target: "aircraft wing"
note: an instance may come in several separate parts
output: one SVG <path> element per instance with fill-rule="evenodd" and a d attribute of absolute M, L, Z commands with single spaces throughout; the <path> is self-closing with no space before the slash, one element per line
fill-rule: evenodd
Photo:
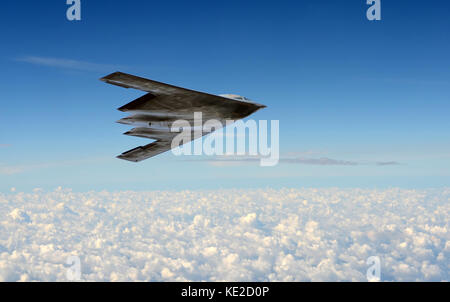
<path fill-rule="evenodd" d="M 156 130 L 151 128 L 145 127 L 138 127 L 140 128 L 135 128 L 123 134 L 127 135 L 156 140 L 156 141 L 152 143 L 145 146 L 138 147 L 131 150 L 125 152 L 118 156 L 119 160 L 120 159 L 126 160 L 134 162 L 139 162 L 144 160 L 155 156 L 165 152 L 171 150 L 172 140 L 176 136 L 181 134 L 178 132 L 170 132 L 170 129 L 164 130 Z M 187 135 L 182 138 L 184 138 L 183 142 L 187 143 L 210 133 L 202 132 L 196 133 L 193 131 L 187 132 Z"/>
<path fill-rule="evenodd" d="M 170 131 L 172 123 L 178 120 L 185 120 L 192 123 L 194 119 L 194 112 L 201 112 L 203 121 L 214 119 L 223 123 L 227 120 L 238 120 L 248 116 L 266 106 L 258 104 L 239 101 L 175 86 L 127 74 L 117 72 L 100 79 L 104 82 L 126 88 L 132 88 L 148 92 L 145 95 L 123 106 L 117 110 L 131 113 L 131 115 L 119 121 L 121 123 L 140 126 L 124 134 L 153 139 L 157 140 L 148 145 L 130 150 L 122 154 L 118 158 L 131 161 L 138 162 L 165 152 L 171 149 L 171 141 L 177 134 Z M 161 128 L 162 123 L 165 127 Z"/>

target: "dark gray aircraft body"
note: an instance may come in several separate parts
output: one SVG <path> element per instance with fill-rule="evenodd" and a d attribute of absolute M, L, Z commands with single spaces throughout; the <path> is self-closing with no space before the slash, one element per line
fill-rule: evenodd
<path fill-rule="evenodd" d="M 171 144 L 174 137 L 181 133 L 171 131 L 174 121 L 184 120 L 193 125 L 194 121 L 194 113 L 201 112 L 203 121 L 216 120 L 225 125 L 225 121 L 230 120 L 236 121 L 246 117 L 266 106 L 252 102 L 246 98 L 236 95 L 214 95 L 178 87 L 123 73 L 117 72 L 100 79 L 104 82 L 126 88 L 132 88 L 148 92 L 147 94 L 118 109 L 131 114 L 117 122 L 137 127 L 124 134 L 156 140 L 150 144 L 133 149 L 123 153 L 118 158 L 134 162 L 139 162 L 172 149 Z M 193 133 L 191 140 L 200 138 Z M 200 137 L 207 134 L 202 131 Z"/>

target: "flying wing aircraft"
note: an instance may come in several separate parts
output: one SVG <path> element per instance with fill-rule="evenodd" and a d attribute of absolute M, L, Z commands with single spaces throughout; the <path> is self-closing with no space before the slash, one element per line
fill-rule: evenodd
<path fill-rule="evenodd" d="M 202 112 L 202 120 L 219 120 L 223 126 L 228 119 L 236 121 L 246 117 L 266 106 L 252 102 L 247 98 L 232 94 L 222 95 L 214 95 L 187 89 L 119 72 L 115 72 L 101 79 L 104 82 L 126 88 L 132 88 L 148 92 L 145 95 L 118 109 L 123 112 L 127 112 L 131 115 L 122 119 L 117 122 L 137 127 L 123 134 L 156 140 L 155 142 L 128 151 L 118 156 L 118 158 L 134 162 L 139 162 L 170 150 L 172 139 L 180 133 L 171 131 L 172 125 L 176 120 L 185 120 L 193 125 L 195 112 Z M 199 138 L 191 135 L 192 140 Z M 202 131 L 202 136 L 209 134 Z"/>

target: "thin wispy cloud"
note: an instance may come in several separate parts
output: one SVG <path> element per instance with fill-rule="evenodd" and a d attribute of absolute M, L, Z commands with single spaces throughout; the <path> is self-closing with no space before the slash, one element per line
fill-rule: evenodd
<path fill-rule="evenodd" d="M 44 57 L 36 56 L 23 56 L 15 59 L 16 61 L 21 62 L 37 65 L 51 67 L 66 69 L 76 70 L 81 71 L 88 71 L 105 72 L 118 69 L 122 67 L 117 65 L 93 63 L 85 61 L 77 60 L 62 58 Z"/>
<path fill-rule="evenodd" d="M 402 165 L 398 162 L 394 161 L 390 161 L 386 162 L 377 162 L 376 165 L 381 166 L 389 166 Z"/>
<path fill-rule="evenodd" d="M 9 144 L 0 144 L 0 148 L 4 148 L 11 147 L 11 145 Z"/>
<path fill-rule="evenodd" d="M 359 161 L 344 160 L 340 159 L 336 159 L 325 157 L 321 157 L 317 158 L 300 156 L 292 156 L 286 155 L 279 158 L 279 163 L 292 164 L 310 165 L 317 166 L 363 166 L 367 165 L 386 166 L 390 166 L 399 165 L 401 164 L 395 161 L 381 162 Z M 219 156 L 210 158 L 192 159 L 188 159 L 185 161 L 197 161 L 206 162 L 214 166 L 220 167 L 225 166 L 237 166 L 250 163 L 256 162 L 260 162 L 262 156 L 250 156 L 246 155 L 242 156 L 228 156 Z"/>
<path fill-rule="evenodd" d="M 0 165 L 0 175 L 13 175 L 22 173 L 24 171 L 21 166 L 4 166 Z"/>
<path fill-rule="evenodd" d="M 326 151 L 312 150 L 308 150 L 306 151 L 296 151 L 284 153 L 284 157 L 303 157 L 322 156 L 328 153 Z"/>
<path fill-rule="evenodd" d="M 0 164 L 0 175 L 15 175 L 37 170 L 65 167 L 77 165 L 90 164 L 110 159 L 109 157 L 96 157 L 98 158 L 77 159 L 64 161 L 60 161 L 41 163 L 22 164 L 14 165 L 10 165 Z"/>
<path fill-rule="evenodd" d="M 41 163 L 43 164 L 38 164 L 18 165 L 8 165 L 0 164 L 0 175 L 9 175 L 7 176 L 15 175 L 34 170 L 40 169 L 44 169 L 58 166 L 58 163 Z"/>
<path fill-rule="evenodd" d="M 359 165 L 359 163 L 350 161 L 333 159 L 324 157 L 320 158 L 312 158 L 298 157 L 294 158 L 288 157 L 282 157 L 279 161 L 280 163 L 301 164 L 307 165 L 330 166 L 354 166 Z M 210 158 L 194 159 L 190 159 L 187 161 L 203 161 L 208 162 L 216 166 L 236 165 L 242 163 L 260 162 L 262 156 L 223 156 L 219 157 Z"/>
<path fill-rule="evenodd" d="M 328 157 L 323 157 L 321 158 L 284 158 L 280 159 L 280 162 L 295 164 L 315 165 L 324 166 L 356 166 L 360 164 L 357 162 L 327 158 Z"/>

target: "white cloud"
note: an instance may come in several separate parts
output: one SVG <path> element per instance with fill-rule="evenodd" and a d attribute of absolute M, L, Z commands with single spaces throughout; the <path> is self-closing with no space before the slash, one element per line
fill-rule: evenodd
<path fill-rule="evenodd" d="M 17 208 L 16 208 L 9 214 L 14 220 L 22 222 L 31 222 L 30 219 L 29 215 L 25 212 Z"/>
<path fill-rule="evenodd" d="M 58 161 L 42 163 L 19 164 L 15 165 L 7 165 L 0 163 L 0 175 L 11 175 L 20 174 L 31 171 L 45 169 L 63 167 L 76 165 L 108 160 L 111 158 L 109 157 L 98 157 L 96 158 L 74 159 L 75 160 Z"/>
<path fill-rule="evenodd" d="M 379 162 L 363 161 L 356 161 L 336 159 L 325 157 L 315 158 L 305 157 L 302 155 L 293 153 L 289 153 L 279 159 L 279 163 L 291 164 L 295 164 L 319 166 L 358 166 L 365 165 L 388 166 L 402 165 L 398 162 L 394 161 Z M 187 161 L 202 161 L 207 162 L 212 165 L 218 167 L 238 166 L 243 165 L 252 164 L 260 161 L 262 157 L 260 156 L 251 156 L 247 155 L 241 156 L 226 156 L 218 156 L 207 158 L 206 157 L 199 159 L 187 159 Z"/>
<path fill-rule="evenodd" d="M 66 281 L 67 258 L 74 255 L 81 258 L 82 280 L 97 281 L 288 281 L 366 281 L 367 257 L 378 256 L 381 260 L 381 278 L 385 281 L 436 281 L 449 280 L 450 237 L 449 233 L 450 189 L 423 190 L 309 189 L 271 189 L 162 192 L 96 192 L 78 193 L 60 188 L 50 193 L 39 189 L 26 193 L 12 191 L 8 194 L 0 193 L 0 281 Z"/>
<path fill-rule="evenodd" d="M 0 175 L 10 175 L 19 174 L 23 172 L 24 172 L 24 170 L 23 166 L 7 166 L 0 164 Z"/>
<path fill-rule="evenodd" d="M 36 65 L 69 69 L 85 71 L 93 71 L 104 72 L 114 70 L 120 67 L 119 66 L 104 64 L 93 63 L 84 61 L 62 58 L 43 57 L 37 56 L 25 56 L 17 58 L 16 57 L 16 61 L 28 63 Z"/>

